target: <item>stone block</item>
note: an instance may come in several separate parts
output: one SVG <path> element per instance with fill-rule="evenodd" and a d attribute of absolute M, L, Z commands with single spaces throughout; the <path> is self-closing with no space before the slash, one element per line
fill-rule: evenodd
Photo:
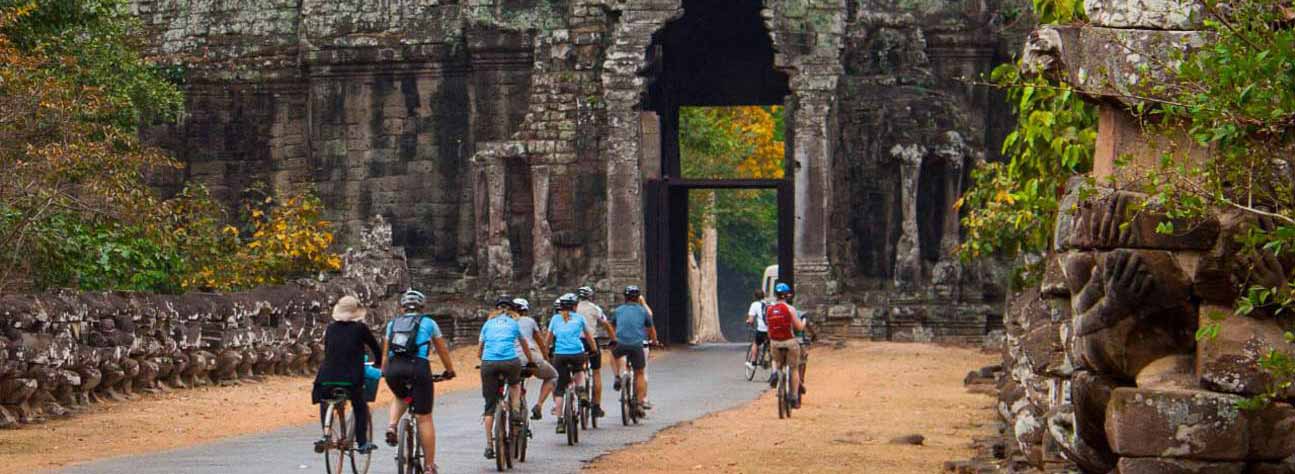
<path fill-rule="evenodd" d="M 1101 185 L 1127 185 L 1140 182 L 1160 171 L 1163 158 L 1168 153 L 1175 165 L 1200 166 L 1210 157 L 1208 149 L 1201 147 L 1184 131 L 1178 130 L 1169 134 L 1145 131 L 1139 122 L 1122 106 L 1104 104 L 1099 106 L 1098 134 L 1095 146 L 1092 177 Z M 1175 229 L 1186 230 L 1179 225 Z"/>
<path fill-rule="evenodd" d="M 1136 387 L 1141 388 L 1172 389 L 1191 389 L 1198 388 L 1197 379 L 1194 372 L 1194 356 L 1185 354 L 1178 354 L 1164 357 L 1156 360 L 1139 371 L 1136 378 Z"/>
<path fill-rule="evenodd" d="M 1118 465 L 1118 474 L 1242 474 L 1247 464 L 1240 462 L 1207 462 L 1188 460 L 1157 458 L 1127 458 L 1120 458 Z"/>
<path fill-rule="evenodd" d="M 1208 44 L 1210 34 L 1202 31 L 1178 31 L 1080 26 L 1045 26 L 1031 33 L 1022 57 L 1025 66 L 1032 70 L 1047 73 L 1057 79 L 1071 84 L 1088 94 L 1131 106 L 1140 102 L 1136 97 L 1152 94 L 1147 84 L 1164 84 L 1172 81 L 1172 71 L 1160 65 L 1171 63 L 1174 51 L 1186 53 Z M 1112 4 L 1124 0 L 1109 0 Z"/>
<path fill-rule="evenodd" d="M 1163 215 L 1146 208 L 1146 194 L 1099 189 L 1097 195 L 1078 204 L 1073 217 L 1073 231 L 1065 242 L 1065 247 L 1073 249 L 1111 249 L 1118 248 L 1172 250 L 1208 250 L 1215 245 L 1219 232 L 1219 224 L 1216 218 L 1207 218 L 1199 222 L 1173 221 L 1173 232 L 1167 234 L 1156 231 L 1164 220 Z"/>
<path fill-rule="evenodd" d="M 1219 331 L 1217 337 L 1200 339 L 1197 343 L 1195 373 L 1205 388 L 1222 392 L 1249 396 L 1264 393 L 1271 381 L 1270 377 L 1258 367 L 1258 360 L 1270 350 L 1279 349 L 1295 356 L 1295 347 L 1285 341 L 1284 334 L 1290 328 L 1290 324 L 1281 324 L 1282 320 L 1233 315 L 1233 308 L 1207 305 L 1202 307 L 1200 316 L 1202 325 L 1213 323 L 1211 317 L 1228 316 L 1218 323 Z"/>
<path fill-rule="evenodd" d="M 1199 1 L 1186 0 L 1087 0 L 1082 4 L 1091 25 L 1118 28 L 1136 28 L 1170 30 L 1184 30 L 1201 29 L 1205 15 L 1203 6 Z"/>
<path fill-rule="evenodd" d="M 1250 456 L 1251 460 L 1278 461 L 1289 458 L 1295 461 L 1295 408 L 1286 403 L 1274 403 L 1264 409 L 1247 413 L 1250 419 Z"/>
<path fill-rule="evenodd" d="M 1250 430 L 1247 416 L 1235 406 L 1241 397 L 1199 390 L 1168 390 L 1133 388 L 1117 388 L 1112 393 L 1106 416 L 1106 434 L 1113 451 L 1123 457 L 1159 457 L 1214 461 L 1242 461 L 1248 458 L 1250 448 Z"/>

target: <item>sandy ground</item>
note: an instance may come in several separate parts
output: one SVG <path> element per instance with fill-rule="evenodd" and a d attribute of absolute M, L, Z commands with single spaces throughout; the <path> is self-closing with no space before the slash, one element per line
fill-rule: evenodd
<path fill-rule="evenodd" d="M 970 439 L 989 432 L 993 418 L 991 397 L 968 393 L 961 384 L 966 372 L 998 361 L 998 357 L 971 349 L 915 344 L 881 343 L 854 343 L 843 349 L 816 347 L 811 354 L 804 407 L 789 420 L 779 420 L 772 390 L 745 407 L 711 415 L 661 432 L 652 441 L 599 458 L 585 470 L 595 472 L 637 472 L 674 473 L 679 471 L 741 473 L 839 472 L 844 473 L 939 473 L 945 460 L 971 457 Z M 925 435 L 924 446 L 890 444 L 891 439 L 912 434 Z"/>
<path fill-rule="evenodd" d="M 318 419 L 318 408 L 308 403 L 313 377 L 270 377 L 264 382 L 225 387 L 207 387 L 145 396 L 134 402 L 112 402 L 95 405 L 74 417 L 0 433 L 0 474 L 53 470 L 71 464 L 112 457 L 166 450 L 208 442 L 230 437 L 274 430 L 282 427 L 302 424 Z M 437 384 L 437 393 L 479 387 L 479 379 L 472 368 L 478 363 L 475 346 L 455 349 L 453 355 L 459 378 Z M 385 405 L 392 397 L 383 384 L 376 405 Z M 437 373 L 441 370 L 438 358 L 434 366 Z"/>

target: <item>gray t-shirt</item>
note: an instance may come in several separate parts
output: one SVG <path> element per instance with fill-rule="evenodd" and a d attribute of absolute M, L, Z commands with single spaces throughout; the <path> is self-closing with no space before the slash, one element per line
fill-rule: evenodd
<path fill-rule="evenodd" d="M 518 326 L 522 337 L 530 347 L 532 358 L 538 360 L 540 355 L 538 346 L 535 339 L 535 335 L 539 329 L 538 323 L 531 317 L 525 316 L 517 319 Z M 522 350 L 520 342 L 516 343 L 516 351 L 520 354 Z"/>
<path fill-rule="evenodd" d="M 587 329 L 597 338 L 604 338 L 608 337 L 605 329 L 601 323 L 607 321 L 607 317 L 601 307 L 596 304 L 589 301 L 580 301 L 576 308 L 576 312 L 585 317 Z"/>

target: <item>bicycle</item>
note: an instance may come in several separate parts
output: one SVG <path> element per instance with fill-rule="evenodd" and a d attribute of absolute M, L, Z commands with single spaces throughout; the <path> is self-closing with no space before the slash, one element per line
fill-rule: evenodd
<path fill-rule="evenodd" d="M 579 408 L 579 416 L 582 429 L 588 431 L 590 427 L 597 428 L 597 421 L 592 412 L 592 402 L 594 398 L 594 378 L 592 364 L 586 364 L 584 370 L 585 374 L 584 383 L 579 389 L 580 394 L 584 395 Z"/>
<path fill-rule="evenodd" d="M 580 398 L 578 394 L 580 388 L 575 386 L 573 379 L 568 385 L 563 395 L 563 409 L 559 422 L 560 426 L 565 426 L 568 445 L 572 446 L 579 443 L 580 416 L 579 409 Z"/>
<path fill-rule="evenodd" d="M 750 350 L 746 351 L 745 369 L 746 381 L 753 381 L 757 368 L 762 368 L 767 371 L 771 366 L 771 355 L 769 351 L 769 344 L 767 340 L 757 347 L 755 356 L 753 358 Z M 754 345 L 754 335 L 756 331 L 752 330 L 753 340 L 752 344 Z"/>
<path fill-rule="evenodd" d="M 430 474 L 425 471 L 424 461 L 425 455 L 420 439 L 418 424 L 412 410 L 406 410 L 398 422 L 397 431 L 397 448 L 395 457 L 398 474 Z M 448 380 L 448 377 L 444 373 L 430 377 L 433 383 Z M 412 403 L 412 399 L 406 399 L 406 403 Z"/>
<path fill-rule="evenodd" d="M 790 381 L 791 371 L 783 367 L 776 372 L 777 380 L 777 400 L 779 419 L 790 418 L 792 409 L 790 400 L 787 393 L 790 386 Z M 780 360 L 786 361 L 788 356 L 789 349 L 785 348 L 777 348 L 780 355 Z"/>
<path fill-rule="evenodd" d="M 513 450 L 512 455 L 519 462 L 523 464 L 526 460 L 529 439 L 534 436 L 530 428 L 530 419 L 523 414 L 521 417 L 520 430 L 514 430 L 512 434 L 512 446 Z M 524 410 L 528 405 L 526 396 L 527 392 L 525 383 L 527 378 L 532 377 L 536 370 L 530 366 L 523 369 L 519 404 Z"/>
<path fill-rule="evenodd" d="M 624 426 L 629 426 L 631 423 L 638 424 L 640 419 L 641 409 L 638 402 L 636 385 L 634 379 L 630 370 L 626 370 L 618 374 L 621 388 L 619 401 L 621 410 L 621 418 Z"/>
<path fill-rule="evenodd" d="M 355 444 L 355 422 L 354 409 L 349 414 L 345 408 L 349 398 L 351 384 L 344 382 L 324 382 L 323 386 L 333 386 L 331 396 L 321 402 L 327 405 L 322 429 L 323 435 L 321 442 L 316 442 L 315 451 L 324 455 L 326 471 L 331 474 L 342 474 L 348 459 L 353 474 L 367 474 L 370 465 L 371 451 L 362 453 L 357 450 Z M 369 439 L 372 439 L 372 420 L 369 422 Z"/>

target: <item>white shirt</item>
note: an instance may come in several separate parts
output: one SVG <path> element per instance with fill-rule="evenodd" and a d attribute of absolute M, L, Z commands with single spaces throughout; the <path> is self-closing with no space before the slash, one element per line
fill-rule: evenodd
<path fill-rule="evenodd" d="M 604 338 L 608 337 L 601 323 L 607 321 L 607 317 L 602 309 L 593 302 L 581 300 L 576 307 L 576 312 L 583 316 L 587 322 L 586 327 L 594 337 Z"/>
<path fill-rule="evenodd" d="M 765 313 L 767 306 L 763 300 L 758 300 L 751 303 L 748 312 L 748 316 L 755 320 L 756 324 L 756 330 L 759 332 L 768 332 L 768 330 L 765 319 Z"/>

